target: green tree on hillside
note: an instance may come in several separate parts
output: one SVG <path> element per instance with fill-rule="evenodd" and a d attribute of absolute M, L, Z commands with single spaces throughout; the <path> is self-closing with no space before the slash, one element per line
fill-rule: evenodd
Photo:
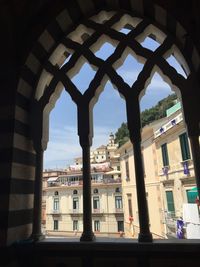
<path fill-rule="evenodd" d="M 149 109 L 145 109 L 142 113 L 141 111 L 141 123 L 142 127 L 154 121 L 164 117 L 166 116 L 166 110 L 173 106 L 175 101 L 177 98 L 176 94 L 173 94 L 159 101 L 156 105 Z M 123 122 L 115 134 L 115 141 L 119 143 L 119 146 L 123 145 L 129 138 L 129 132 L 127 127 L 127 123 L 125 123 Z"/>

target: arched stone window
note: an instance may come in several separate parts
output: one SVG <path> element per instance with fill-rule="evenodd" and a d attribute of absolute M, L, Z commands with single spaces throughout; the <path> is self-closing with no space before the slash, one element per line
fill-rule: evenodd
<path fill-rule="evenodd" d="M 115 193 L 121 193 L 121 190 L 118 186 L 115 190 Z"/>
<path fill-rule="evenodd" d="M 73 194 L 75 195 L 79 193 L 78 192 L 77 190 L 73 190 Z"/>
<path fill-rule="evenodd" d="M 93 192 L 94 194 L 98 194 L 98 189 L 94 189 Z"/>
<path fill-rule="evenodd" d="M 56 47 L 46 62 L 40 76 L 32 103 L 31 118 L 31 131 L 35 149 L 37 154 L 37 174 L 41 173 L 43 152 L 46 148 L 48 140 L 48 127 L 49 114 L 64 87 L 66 91 L 71 97 L 77 107 L 79 143 L 82 148 L 83 168 L 83 194 L 84 228 L 81 240 L 93 240 L 94 236 L 92 231 L 91 216 L 91 198 L 90 147 L 92 142 L 93 132 L 93 123 L 92 118 L 93 108 L 107 81 L 109 80 L 124 99 L 126 104 L 127 116 L 127 122 L 130 135 L 130 140 L 133 145 L 133 150 L 137 157 L 134 157 L 136 182 L 138 207 L 140 228 L 139 241 L 152 241 L 152 236 L 149 229 L 148 215 L 141 150 L 140 146 L 141 140 L 141 130 L 139 102 L 155 72 L 158 72 L 162 77 L 179 96 L 183 101 L 183 108 L 188 106 L 185 95 L 188 95 L 187 89 L 193 82 L 192 78 L 193 68 L 191 62 L 183 57 L 181 52 L 172 36 L 161 30 L 150 21 L 130 13 L 122 12 L 109 12 L 103 11 L 95 16 L 85 20 L 70 32 L 68 32 Z M 135 58 L 138 62 L 142 64 L 140 72 L 131 85 L 127 83 L 124 76 L 120 74 L 119 69 L 124 63 L 126 58 L 130 55 Z M 87 64 L 94 70 L 94 76 L 89 85 L 85 90 L 81 90 L 73 83 L 73 79 L 81 70 L 83 64 Z M 108 55 L 103 59 L 98 57 L 97 51 L 101 49 L 106 42 L 114 47 L 114 52 Z M 170 56 L 174 57 L 184 70 L 184 75 L 179 74 L 168 61 Z M 144 43 L 146 38 L 151 38 L 157 43 L 157 47 L 152 50 L 145 47 Z M 184 118 L 189 119 L 186 113 Z"/>
<path fill-rule="evenodd" d="M 60 195 L 59 194 L 58 191 L 55 191 L 54 194 L 56 196 Z"/>

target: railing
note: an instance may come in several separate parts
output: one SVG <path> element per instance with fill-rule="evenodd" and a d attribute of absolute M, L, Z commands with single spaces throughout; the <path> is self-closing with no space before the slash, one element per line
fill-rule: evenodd
<path fill-rule="evenodd" d="M 51 214 L 60 214 L 61 213 L 60 209 L 53 209 L 52 211 L 51 209 Z"/>
<path fill-rule="evenodd" d="M 115 208 L 114 211 L 114 213 L 123 213 L 123 208 Z"/>
<path fill-rule="evenodd" d="M 70 209 L 69 212 L 71 214 L 81 214 L 82 213 L 80 209 Z"/>
<path fill-rule="evenodd" d="M 167 131 L 179 123 L 183 120 L 183 116 L 181 112 L 180 114 L 179 114 L 174 118 L 159 128 L 159 129 L 154 132 L 154 138 L 156 138 L 160 136 Z"/>
<path fill-rule="evenodd" d="M 105 211 L 99 208 L 97 209 L 93 209 L 92 213 L 97 214 L 105 213 L 103 212 Z"/>
<path fill-rule="evenodd" d="M 64 183 L 58 182 L 48 183 L 47 187 L 51 187 L 68 186 L 79 186 L 83 184 L 82 180 L 80 181 L 72 181 Z M 91 180 L 92 184 L 107 184 L 116 183 L 120 183 L 122 182 L 121 178 L 113 179 L 115 178 L 105 178 L 102 180 Z"/>

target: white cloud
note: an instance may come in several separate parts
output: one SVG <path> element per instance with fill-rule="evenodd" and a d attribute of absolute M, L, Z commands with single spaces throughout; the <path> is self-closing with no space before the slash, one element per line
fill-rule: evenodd
<path fill-rule="evenodd" d="M 148 87 L 148 89 L 152 89 L 167 90 L 165 89 L 169 90 L 170 89 L 169 85 L 165 82 L 163 80 L 160 76 L 156 73 L 152 78 L 151 82 Z M 139 73 L 138 71 L 122 70 L 120 73 L 121 77 L 131 86 L 132 86 L 133 82 L 136 81 L 137 77 L 138 77 Z"/>
<path fill-rule="evenodd" d="M 50 128 L 50 138 L 47 149 L 44 155 L 44 168 L 53 168 L 58 167 L 62 168 L 66 167 L 67 163 L 72 163 L 75 157 L 81 156 L 82 151 L 79 143 L 79 138 L 77 135 L 77 129 L 72 126 L 66 126 L 61 129 L 59 128 Z M 93 149 L 103 144 L 107 144 L 109 135 L 112 129 L 108 128 L 110 127 L 97 126 L 94 130 L 93 145 L 92 149 Z"/>

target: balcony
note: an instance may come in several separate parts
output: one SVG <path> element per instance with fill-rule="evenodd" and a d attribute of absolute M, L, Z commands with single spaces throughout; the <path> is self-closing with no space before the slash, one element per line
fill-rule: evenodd
<path fill-rule="evenodd" d="M 182 120 L 183 122 L 183 116 L 181 112 L 180 114 L 179 114 L 174 118 L 166 123 L 160 128 L 154 132 L 154 138 L 156 138 L 160 136 L 164 133 L 165 133 L 170 129 L 181 122 Z"/>
<path fill-rule="evenodd" d="M 123 208 L 115 208 L 113 211 L 113 213 L 118 214 L 123 214 Z"/>
<path fill-rule="evenodd" d="M 50 213 L 50 214 L 55 215 L 60 215 L 61 214 L 61 210 L 59 209 L 52 209 Z"/>
<path fill-rule="evenodd" d="M 79 209 L 70 209 L 69 212 L 70 215 L 73 216 L 77 216 L 82 215 L 83 212 Z"/>
<path fill-rule="evenodd" d="M 99 214 L 97 215 L 102 214 L 104 213 L 104 210 L 103 210 L 99 208 L 97 209 L 93 209 L 92 214 L 94 215 L 95 214 Z"/>

